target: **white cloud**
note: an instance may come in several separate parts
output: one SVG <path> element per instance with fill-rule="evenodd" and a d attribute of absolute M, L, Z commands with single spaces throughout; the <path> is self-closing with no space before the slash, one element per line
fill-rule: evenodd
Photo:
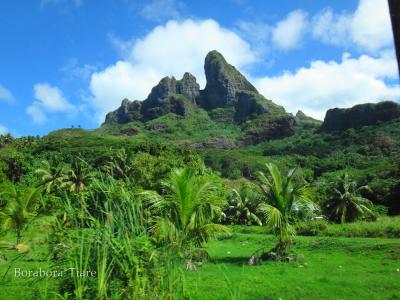
<path fill-rule="evenodd" d="M 64 112 L 73 109 L 73 105 L 70 104 L 64 97 L 61 91 L 58 87 L 52 86 L 47 83 L 39 83 L 34 85 L 34 97 L 43 108 L 48 111 L 55 112 Z"/>
<path fill-rule="evenodd" d="M 180 16 L 180 11 L 184 5 L 180 2 L 175 0 L 153 0 L 153 1 L 144 6 L 141 11 L 141 15 L 145 18 L 149 20 L 156 21 L 160 22 L 169 19 L 178 19 Z"/>
<path fill-rule="evenodd" d="M 344 13 L 340 14 L 335 14 L 332 9 L 328 8 L 329 9 L 325 9 L 313 17 L 312 26 L 312 33 L 314 37 L 318 39 L 327 44 L 331 44 L 337 46 L 348 45 L 352 43 L 351 36 L 349 33 L 349 30 L 351 26 L 352 17 L 348 14 Z"/>
<path fill-rule="evenodd" d="M 360 0 L 359 5 L 354 15 L 352 23 L 352 34 L 356 44 L 369 50 L 374 51 L 386 46 L 392 45 L 393 41 L 388 3 L 387 1 L 377 0 Z"/>
<path fill-rule="evenodd" d="M 102 122 L 106 113 L 116 109 L 124 98 L 143 100 L 154 86 L 163 76 L 172 75 L 179 79 L 184 72 L 188 71 L 195 75 L 203 88 L 205 83 L 203 64 L 204 58 L 208 51 L 216 49 L 222 53 L 228 61 L 240 70 L 248 70 L 258 59 L 258 53 L 253 43 L 253 48 L 237 34 L 220 26 L 217 22 L 210 20 L 189 20 L 183 22 L 171 21 L 155 28 L 143 38 L 126 42 L 117 41 L 114 45 L 121 48 L 124 58 L 103 70 L 93 73 L 90 82 L 91 97 L 86 101 L 95 111 L 96 121 Z M 395 58 L 392 51 L 382 50 L 373 55 L 362 55 L 352 58 L 349 53 L 344 53 L 341 61 L 330 61 L 314 60 L 306 67 L 277 76 L 253 78 L 253 82 L 265 96 L 281 104 L 291 112 L 295 112 L 299 109 L 317 118 L 322 119 L 326 110 L 335 107 L 348 107 L 360 103 L 391 99 L 396 100 L 400 99 L 400 87 L 390 84 L 397 75 Z M 306 12 L 294 11 L 284 20 L 271 27 L 267 25 L 257 28 L 267 36 L 270 27 L 271 33 L 267 40 L 273 38 L 284 50 L 301 44 L 307 22 Z M 353 19 L 346 19 L 345 15 L 337 15 L 326 9 L 320 16 L 320 24 L 325 23 L 321 28 L 328 28 L 326 24 L 337 24 L 327 34 L 327 43 L 340 45 L 347 35 L 343 24 L 353 24 Z M 242 30 L 255 31 L 254 23 L 237 23 Z M 335 41 L 333 34 L 340 33 Z"/>
<path fill-rule="evenodd" d="M 252 43 L 258 53 L 263 53 L 269 48 L 288 50 L 294 49 L 300 47 L 304 36 L 308 31 L 307 27 L 309 23 L 307 13 L 301 10 L 293 10 L 285 18 L 272 25 L 257 21 L 242 21 L 237 22 L 238 31 L 241 36 Z"/>
<path fill-rule="evenodd" d="M 0 101 L 10 102 L 14 102 L 15 100 L 15 99 L 12 93 L 6 88 L 2 85 L 0 83 Z"/>
<path fill-rule="evenodd" d="M 0 135 L 3 135 L 9 132 L 9 131 L 4 125 L 0 124 Z"/>
<path fill-rule="evenodd" d="M 309 67 L 304 67 L 294 72 L 287 72 L 280 76 L 259 78 L 254 81 L 258 90 L 269 98 L 282 105 L 291 112 L 295 113 L 299 109 L 319 119 L 323 119 L 326 110 L 335 107 L 349 107 L 360 103 L 371 102 L 375 102 L 383 100 L 400 100 L 400 87 L 396 84 L 390 85 L 385 83 L 385 80 L 397 79 L 396 61 L 393 53 L 387 51 L 382 53 L 376 58 L 366 55 L 362 55 L 357 58 L 351 58 L 349 53 L 344 53 L 341 62 L 330 61 L 328 62 L 318 60 L 312 61 Z"/>
<path fill-rule="evenodd" d="M 31 117 L 33 122 L 37 124 L 44 124 L 47 120 L 46 113 L 65 112 L 69 113 L 73 113 L 75 106 L 69 103 L 59 88 L 51 85 L 47 83 L 39 83 L 34 85 L 34 97 L 36 100 L 31 105 L 27 107 L 26 111 Z"/>
<path fill-rule="evenodd" d="M 47 118 L 44 112 L 40 106 L 37 102 L 34 102 L 32 105 L 28 106 L 26 110 L 27 114 L 29 114 L 32 119 L 33 123 L 41 125 L 42 124 L 46 123 L 47 119 Z"/>
<path fill-rule="evenodd" d="M 276 46 L 286 50 L 299 47 L 302 43 L 302 39 L 307 30 L 307 26 L 308 22 L 307 19 L 307 15 L 304 11 L 300 10 L 296 10 L 289 13 L 286 19 L 282 20 L 276 24 L 273 30 L 272 36 L 272 40 Z"/>
<path fill-rule="evenodd" d="M 155 70 L 136 67 L 129 62 L 125 61 L 118 61 L 116 64 L 111 66 L 100 72 L 94 73 L 91 78 L 90 89 L 94 97 L 90 100 L 95 108 L 97 121 L 102 122 L 106 113 L 115 109 L 120 105 L 123 98 L 138 99 L 143 99 L 147 96 L 151 89 L 161 78 L 161 74 Z"/>
<path fill-rule="evenodd" d="M 375 52 L 383 48 L 393 45 L 393 40 L 388 5 L 387 1 L 379 0 L 360 0 L 357 8 L 354 13 L 349 13 L 343 12 L 339 14 L 335 14 L 331 9 L 327 9 L 316 15 L 313 19 L 312 28 L 313 36 L 325 43 L 342 46 L 349 46 L 354 45 L 363 51 Z"/>
<path fill-rule="evenodd" d="M 131 99 L 145 99 L 153 86 L 164 76 L 172 75 L 179 78 L 187 71 L 195 75 L 203 87 L 205 83 L 203 66 L 204 58 L 209 51 L 215 49 L 222 53 L 229 62 L 240 69 L 254 62 L 256 58 L 249 45 L 235 33 L 222 27 L 216 22 L 212 20 L 195 21 L 190 19 L 183 22 L 169 21 L 163 26 L 158 26 L 143 38 L 135 41 L 125 59 L 116 63 L 102 71 L 94 73 L 91 78 L 90 89 L 93 96 L 91 102 L 96 112 L 97 121 L 102 122 L 106 113 L 117 108 L 124 97 Z"/>

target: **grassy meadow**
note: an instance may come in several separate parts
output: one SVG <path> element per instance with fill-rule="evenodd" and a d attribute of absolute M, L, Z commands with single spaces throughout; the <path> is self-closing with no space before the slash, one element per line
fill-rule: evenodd
<path fill-rule="evenodd" d="M 264 247 L 271 248 L 275 242 L 274 236 L 265 234 L 265 227 L 232 226 L 232 234 L 220 236 L 209 241 L 205 246 L 210 258 L 197 267 L 196 271 L 189 271 L 182 265 L 178 271 L 183 277 L 183 299 L 327 299 L 400 299 L 400 238 L 343 237 L 349 234 L 349 225 L 333 225 L 338 233 L 336 237 L 298 236 L 292 248 L 298 260 L 291 262 L 281 262 L 267 261 L 255 266 L 249 266 L 247 262 L 254 251 Z M 29 252 L 21 255 L 6 246 L 13 243 L 13 235 L 8 235 L 2 242 L 0 251 L 8 257 L 7 261 L 1 260 L 0 269 L 2 276 L 8 271 L 1 284 L 0 299 L 61 299 L 57 289 L 63 282 L 60 278 L 36 279 L 18 278 L 14 277 L 14 268 L 29 269 L 56 267 L 49 257 L 48 241 L 51 233 L 49 226 L 51 219 L 43 218 L 36 221 L 37 227 L 26 232 L 24 241 L 30 246 Z M 389 218 L 384 222 L 391 223 L 393 228 L 400 230 L 399 218 Z M 364 226 L 354 222 L 353 226 Z"/>

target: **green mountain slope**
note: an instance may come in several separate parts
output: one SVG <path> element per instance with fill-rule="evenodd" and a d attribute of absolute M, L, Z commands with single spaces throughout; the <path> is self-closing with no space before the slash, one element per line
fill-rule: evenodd
<path fill-rule="evenodd" d="M 40 139 L 21 138 L 12 144 L 0 145 L 0 173 L 20 174 L 26 161 L 58 155 L 65 157 L 83 156 L 88 162 L 98 166 L 111 157 L 121 148 L 137 153 L 144 152 L 154 156 L 156 161 L 162 154 L 164 159 L 180 161 L 200 155 L 208 166 L 218 171 L 226 178 L 234 180 L 244 177 L 251 180 L 257 176 L 257 171 L 264 167 L 265 162 L 272 161 L 287 167 L 300 166 L 305 177 L 315 188 L 318 197 L 324 198 L 324 191 L 333 188 L 330 184 L 334 177 L 345 172 L 362 184 L 368 184 L 374 193 L 367 196 L 376 203 L 389 207 L 391 213 L 400 213 L 400 105 L 389 101 L 373 104 L 362 104 L 349 109 L 333 109 L 328 111 L 324 123 L 309 117 L 300 111 L 294 116 L 259 93 L 244 76 L 232 66 L 217 51 L 211 51 L 205 59 L 206 88 L 201 91 L 193 75 L 186 72 L 181 80 L 165 76 L 144 101 L 132 101 L 124 99 L 118 109 L 108 114 L 103 125 L 99 128 L 91 131 L 80 129 L 67 129 L 55 131 Z"/>

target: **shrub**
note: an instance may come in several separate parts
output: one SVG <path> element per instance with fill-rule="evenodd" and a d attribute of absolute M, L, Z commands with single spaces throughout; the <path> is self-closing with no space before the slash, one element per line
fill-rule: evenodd
<path fill-rule="evenodd" d="M 305 221 L 296 223 L 295 228 L 296 231 L 298 235 L 309 236 L 314 236 L 318 235 L 326 229 L 328 225 L 327 221 L 323 220 L 311 220 L 309 221 Z"/>
<path fill-rule="evenodd" d="M 323 220 L 302 222 L 297 223 L 295 227 L 298 235 L 311 236 L 349 237 L 368 237 L 372 238 L 376 237 L 387 238 L 400 238 L 400 217 L 380 217 L 375 221 L 358 221 L 353 223 L 337 224 L 330 224 Z"/>

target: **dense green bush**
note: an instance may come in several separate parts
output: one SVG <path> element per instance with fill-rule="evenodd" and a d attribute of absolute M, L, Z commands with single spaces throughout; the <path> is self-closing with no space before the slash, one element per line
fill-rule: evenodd
<path fill-rule="evenodd" d="M 376 221 L 358 221 L 353 223 L 339 224 L 329 224 L 328 222 L 321 220 L 317 220 L 296 223 L 296 230 L 299 235 L 312 236 L 321 236 L 344 237 L 372 237 L 400 238 L 400 217 L 381 217 Z"/>
<path fill-rule="evenodd" d="M 327 229 L 328 223 L 327 221 L 323 220 L 312 220 L 308 221 L 303 221 L 296 223 L 295 228 L 296 232 L 298 235 L 309 236 L 314 236 L 318 235 L 322 232 Z"/>

